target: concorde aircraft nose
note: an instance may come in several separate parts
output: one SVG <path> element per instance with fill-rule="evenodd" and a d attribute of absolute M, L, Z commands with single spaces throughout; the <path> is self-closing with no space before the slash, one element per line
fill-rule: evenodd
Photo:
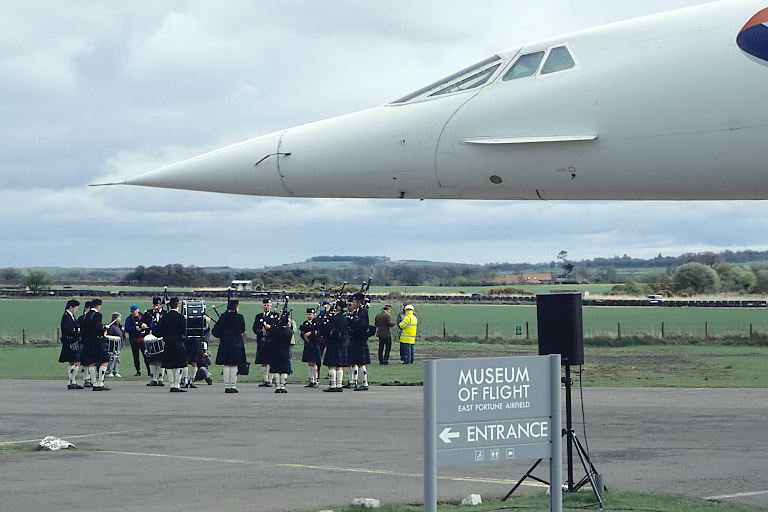
<path fill-rule="evenodd" d="M 124 184 L 153 187 L 257 195 L 280 196 L 289 195 L 282 182 L 279 172 L 279 159 L 278 148 L 282 132 L 275 132 L 216 150 L 133 177 L 125 180 Z"/>

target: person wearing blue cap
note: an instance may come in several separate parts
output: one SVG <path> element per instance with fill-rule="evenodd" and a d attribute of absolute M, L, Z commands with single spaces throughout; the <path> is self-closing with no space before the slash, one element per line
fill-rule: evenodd
<path fill-rule="evenodd" d="M 130 346 L 132 351 L 134 364 L 136 372 L 134 376 L 141 376 L 140 353 L 143 355 L 143 344 L 144 336 L 142 330 L 147 327 L 142 325 L 142 317 L 137 305 L 130 306 L 130 315 L 126 318 L 125 329 L 128 334 Z M 146 367 L 149 374 L 149 368 L 145 357 L 144 360 Z"/>

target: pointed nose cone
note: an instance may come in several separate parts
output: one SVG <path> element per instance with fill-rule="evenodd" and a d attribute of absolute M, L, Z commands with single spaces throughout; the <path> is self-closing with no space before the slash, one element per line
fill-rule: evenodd
<path fill-rule="evenodd" d="M 152 187 L 253 195 L 286 196 L 290 194 L 283 184 L 279 171 L 278 148 L 282 132 L 275 133 L 252 139 L 220 149 L 127 179 L 124 184 Z"/>

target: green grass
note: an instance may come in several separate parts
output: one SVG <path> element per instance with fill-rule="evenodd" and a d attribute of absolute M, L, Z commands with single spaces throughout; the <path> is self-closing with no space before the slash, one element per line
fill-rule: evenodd
<path fill-rule="evenodd" d="M 622 337 L 637 336 L 660 337 L 663 322 L 666 337 L 691 336 L 703 338 L 707 332 L 712 337 L 749 336 L 751 323 L 754 333 L 768 333 L 768 315 L 763 309 L 741 308 L 663 308 L 641 307 L 583 307 L 584 336 L 588 339 L 594 337 L 617 338 L 620 329 Z M 419 319 L 419 335 L 421 339 L 433 336 L 453 335 L 485 338 L 487 323 L 489 337 L 499 337 L 516 342 L 526 341 L 526 331 L 531 340 L 537 338 L 536 306 L 528 306 L 463 304 L 459 305 L 416 303 L 416 314 Z M 55 341 L 65 301 L 45 299 L 0 299 L 0 340 L 21 340 L 23 329 L 27 340 L 42 340 Z M 105 298 L 102 313 L 105 319 L 110 318 L 112 312 L 119 312 L 127 316 L 131 304 L 136 304 L 143 310 L 151 308 L 150 301 Z M 248 327 L 261 307 L 259 302 L 243 302 L 240 306 Z M 291 303 L 297 323 L 303 322 L 305 308 L 315 304 Z M 211 306 L 216 305 L 222 310 L 222 303 L 209 301 L 207 305 L 210 313 L 215 317 Z M 382 304 L 372 304 L 371 316 L 379 312 Z M 516 326 L 520 326 L 520 335 L 516 333 Z"/>
<path fill-rule="evenodd" d="M 574 380 L 579 383 L 579 376 L 584 386 L 617 387 L 748 387 L 768 388 L 768 347 L 709 345 L 666 345 L 662 346 L 586 347 L 584 371 L 579 375 L 579 368 L 573 367 Z M 416 363 L 412 365 L 399 365 L 399 344 L 394 342 L 389 365 L 378 365 L 376 354 L 378 343 L 369 342 L 373 363 L 368 366 L 369 382 L 375 385 L 419 385 L 423 382 L 422 363 L 423 359 L 441 359 L 537 355 L 537 345 L 494 344 L 440 341 L 436 342 L 417 342 L 415 349 Z M 0 375 L 9 379 L 40 379 L 65 380 L 67 364 L 57 363 L 61 345 L 0 345 Z M 299 343 L 295 346 L 293 364 L 294 373 L 289 379 L 290 384 L 305 384 L 308 380 L 307 365 L 300 361 L 303 346 Z M 118 381 L 146 381 L 146 372 L 142 364 L 142 377 L 133 377 L 133 360 L 129 348 L 123 350 L 120 373 L 124 376 Z M 238 377 L 239 383 L 254 383 L 262 381 L 260 367 L 252 364 L 250 375 Z M 255 355 L 256 343 L 247 343 L 246 347 L 247 357 L 252 361 Z M 212 369 L 214 381 L 220 382 L 221 367 L 214 365 Z M 215 357 L 218 344 L 212 342 L 210 348 Z M 321 378 L 321 387 L 328 382 Z"/>
<path fill-rule="evenodd" d="M 37 444 L 19 443 L 0 443 L 0 454 L 4 453 L 15 452 L 28 452 L 39 451 L 40 449 Z"/>
<path fill-rule="evenodd" d="M 606 500 L 603 506 L 605 511 L 687 512 L 768 512 L 768 507 L 762 507 L 736 504 L 711 502 L 701 499 L 645 491 L 607 490 L 605 495 Z M 509 510 L 549 510 L 549 498 L 544 492 L 514 497 L 505 502 L 495 499 L 483 499 L 483 503 L 477 506 L 470 507 L 449 503 L 438 503 L 437 510 L 441 512 L 463 512 L 468 510 L 482 512 Z M 596 501 L 591 489 L 563 495 L 563 510 L 585 509 L 590 510 L 600 510 L 595 506 L 591 507 Z M 419 512 L 425 510 L 422 505 L 383 504 L 377 511 L 386 512 Z M 333 508 L 337 512 L 359 512 L 362 508 L 350 506 Z M 313 509 L 305 512 L 313 512 L 320 509 Z"/>

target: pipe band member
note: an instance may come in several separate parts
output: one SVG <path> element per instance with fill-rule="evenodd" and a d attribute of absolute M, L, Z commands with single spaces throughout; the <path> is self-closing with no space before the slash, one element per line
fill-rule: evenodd
<path fill-rule="evenodd" d="M 225 393 L 238 393 L 236 387 L 238 366 L 246 361 L 246 356 L 244 344 L 245 321 L 243 316 L 239 313 L 239 300 L 233 299 L 228 304 L 227 310 L 219 319 L 211 331 L 212 335 L 220 339 L 220 343 L 215 362 L 218 365 L 224 365 L 223 377 L 225 386 Z"/>
<path fill-rule="evenodd" d="M 80 340 L 79 330 L 77 320 L 76 313 L 80 304 L 78 300 L 72 299 L 66 303 L 64 314 L 61 319 L 61 341 L 62 345 L 59 360 L 60 363 L 68 363 L 68 389 L 84 389 L 84 386 L 77 384 L 76 379 L 80 366 L 80 359 L 82 347 Z"/>

